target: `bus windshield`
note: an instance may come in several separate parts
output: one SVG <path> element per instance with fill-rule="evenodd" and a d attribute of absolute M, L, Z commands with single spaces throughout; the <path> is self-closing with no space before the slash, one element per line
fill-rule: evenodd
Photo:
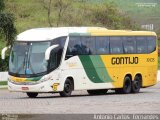
<path fill-rule="evenodd" d="M 66 37 L 58 37 L 60 38 L 56 38 L 50 41 L 46 41 L 40 42 L 41 41 L 33 42 L 15 42 L 13 46 L 10 54 L 9 67 L 9 74 L 12 75 L 19 77 L 28 77 L 41 76 L 50 72 L 59 67 L 61 59 L 62 53 L 65 43 Z M 59 46 L 51 51 L 49 60 L 46 61 L 45 58 L 45 53 L 47 49 L 48 48 L 53 45 L 57 45 Z"/>
<path fill-rule="evenodd" d="M 27 75 L 31 75 L 46 72 L 47 70 L 48 63 L 45 59 L 45 52 L 47 48 L 51 45 L 51 42 L 16 42 L 13 46 L 10 57 L 9 66 L 9 72 L 14 73 L 12 74 Z"/>

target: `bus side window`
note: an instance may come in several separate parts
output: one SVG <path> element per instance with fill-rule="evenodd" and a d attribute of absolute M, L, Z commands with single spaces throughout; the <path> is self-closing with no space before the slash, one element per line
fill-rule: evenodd
<path fill-rule="evenodd" d="M 151 37 L 147 37 L 148 47 L 148 53 L 151 53 L 156 50 L 156 37 L 154 36 L 149 36 Z"/>
<path fill-rule="evenodd" d="M 122 39 L 122 37 L 110 37 L 110 53 L 113 54 L 122 54 L 123 52 Z"/>
<path fill-rule="evenodd" d="M 62 53 L 63 49 L 59 47 L 56 48 L 51 51 L 50 60 L 49 64 L 50 62 L 49 67 L 50 70 L 53 69 L 57 68 L 60 64 L 61 60 Z"/>
<path fill-rule="evenodd" d="M 81 37 L 82 47 L 81 45 L 82 49 L 82 54 L 85 55 L 90 55 L 95 54 L 95 37 L 87 36 L 83 36 Z"/>
<path fill-rule="evenodd" d="M 134 37 L 123 37 L 123 41 L 124 53 L 129 54 L 136 53 L 136 40 L 135 42 Z"/>
<path fill-rule="evenodd" d="M 96 54 L 109 54 L 109 37 L 105 36 L 100 36 L 96 37 Z"/>
<path fill-rule="evenodd" d="M 82 53 L 81 47 L 81 43 L 80 38 L 79 36 L 70 36 L 69 39 L 69 41 L 66 54 L 66 58 L 64 59 L 67 59 L 73 56 L 78 55 Z"/>
<path fill-rule="evenodd" d="M 147 42 L 147 41 L 146 37 L 136 37 L 137 53 L 147 53 L 148 49 L 147 51 L 147 45 L 148 47 Z"/>
<path fill-rule="evenodd" d="M 53 51 L 55 50 L 52 50 L 50 56 L 50 60 L 49 69 L 51 69 L 56 68 L 57 62 L 57 57 L 55 52 Z"/>

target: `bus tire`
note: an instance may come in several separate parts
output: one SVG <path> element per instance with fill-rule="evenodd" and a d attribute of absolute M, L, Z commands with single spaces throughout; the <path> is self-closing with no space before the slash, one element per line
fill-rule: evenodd
<path fill-rule="evenodd" d="M 31 92 L 27 92 L 27 96 L 30 98 L 36 98 L 38 95 L 38 93 Z"/>
<path fill-rule="evenodd" d="M 73 83 L 70 79 L 66 79 L 64 86 L 64 89 L 61 93 L 60 91 L 60 96 L 63 97 L 70 97 L 73 90 Z"/>
<path fill-rule="evenodd" d="M 131 91 L 132 83 L 130 77 L 126 76 L 124 79 L 124 81 L 123 88 L 115 89 L 115 92 L 119 94 L 129 94 Z"/>
<path fill-rule="evenodd" d="M 108 89 L 101 89 L 99 90 L 87 90 L 88 94 L 91 95 L 102 95 L 107 93 Z"/>
<path fill-rule="evenodd" d="M 134 93 L 138 93 L 140 91 L 141 85 L 141 78 L 139 76 L 135 76 L 134 81 L 132 81 L 132 87 L 131 92 Z"/>

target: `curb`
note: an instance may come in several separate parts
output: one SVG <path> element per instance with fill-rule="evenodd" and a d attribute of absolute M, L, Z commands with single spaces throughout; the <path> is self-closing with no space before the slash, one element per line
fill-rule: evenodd
<path fill-rule="evenodd" d="M 0 86 L 0 89 L 3 89 L 9 87 L 6 85 L 4 86 Z"/>

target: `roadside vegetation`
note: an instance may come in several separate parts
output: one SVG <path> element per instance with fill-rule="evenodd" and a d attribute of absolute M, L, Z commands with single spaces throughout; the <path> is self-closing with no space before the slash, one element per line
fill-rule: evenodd
<path fill-rule="evenodd" d="M 12 15 L 15 20 L 15 25 L 17 32 L 17 34 L 28 29 L 40 27 L 44 27 L 77 26 L 92 26 L 105 27 L 109 29 L 121 29 L 140 30 L 140 27 L 136 21 L 136 20 L 131 17 L 132 12 L 130 15 L 126 10 L 123 10 L 121 6 L 123 4 L 117 4 L 117 2 L 113 2 L 110 0 L 105 1 L 105 0 L 98 0 L 93 1 L 85 0 L 29 0 L 31 1 L 23 0 L 5 0 L 5 4 L 6 8 L 2 10 L 6 13 L 10 13 Z M 12 43 L 8 43 L 4 36 L 0 36 L 0 49 L 1 51 L 4 46 L 11 44 Z M 0 71 L 9 69 L 8 68 L 8 58 L 4 61 L 0 60 L 0 64 L 1 66 Z M 126 1 L 127 4 L 132 1 Z M 128 6 L 126 5 L 123 7 L 126 8 Z M 121 0 L 121 3 L 125 1 Z M 133 7 L 131 7 L 127 9 L 131 9 Z M 119 0 L 115 0 L 113 1 L 117 1 Z"/>
<path fill-rule="evenodd" d="M 14 25 L 14 19 L 13 15 L 5 11 L 5 7 L 4 0 L 1 0 L 0 3 L 0 48 L 3 48 L 1 47 L 12 45 L 13 42 L 16 34 L 16 29 Z M 7 57 L 5 60 L 0 59 L 0 71 L 5 70 L 8 68 L 8 54 Z"/>

